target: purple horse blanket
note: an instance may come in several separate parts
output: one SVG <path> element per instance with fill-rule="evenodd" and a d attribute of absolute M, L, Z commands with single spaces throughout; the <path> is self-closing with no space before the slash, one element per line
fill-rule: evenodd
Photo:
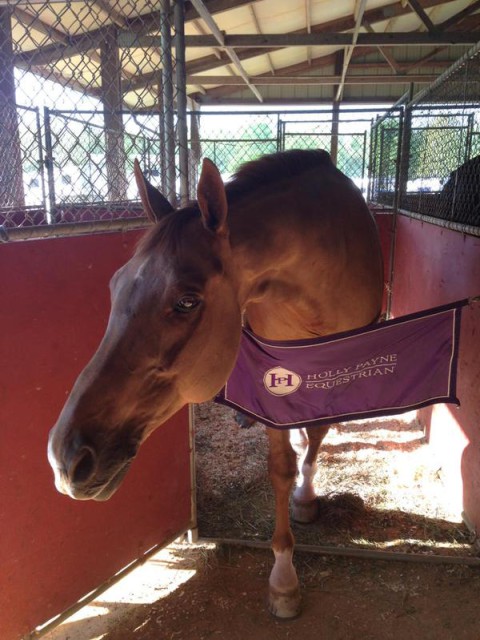
<path fill-rule="evenodd" d="M 217 402 L 227 405 L 273 428 L 295 428 L 397 414 L 440 402 L 460 404 L 456 394 L 456 374 L 461 313 L 461 308 L 469 301 L 460 301 L 455 303 L 368 326 L 361 329 L 316 339 L 282 342 L 265 340 L 244 329 L 239 354 L 234 368 L 225 386 L 216 398 Z"/>

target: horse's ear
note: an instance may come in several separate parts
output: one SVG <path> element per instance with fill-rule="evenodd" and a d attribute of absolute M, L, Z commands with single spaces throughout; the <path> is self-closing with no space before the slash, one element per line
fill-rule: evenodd
<path fill-rule="evenodd" d="M 168 200 L 152 185 L 148 181 L 142 173 L 138 160 L 134 160 L 134 173 L 140 197 L 146 214 L 150 221 L 154 223 L 158 222 L 167 214 L 173 211 L 174 209 Z"/>
<path fill-rule="evenodd" d="M 206 157 L 203 161 L 202 169 L 197 189 L 197 200 L 201 213 L 204 226 L 209 230 L 218 234 L 225 234 L 227 231 L 227 212 L 228 208 L 225 188 L 218 169 L 214 163 Z"/>

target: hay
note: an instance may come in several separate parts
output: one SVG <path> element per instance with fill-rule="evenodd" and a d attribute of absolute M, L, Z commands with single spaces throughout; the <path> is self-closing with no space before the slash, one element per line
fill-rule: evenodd
<path fill-rule="evenodd" d="M 291 523 L 297 542 L 307 544 L 346 545 L 412 552 L 464 555 L 474 554 L 469 532 L 461 520 L 455 506 L 451 503 L 415 415 L 405 420 L 394 418 L 332 426 L 323 444 L 318 459 L 319 471 L 314 485 L 319 496 L 319 519 L 311 525 Z M 199 531 L 202 536 L 265 540 L 270 540 L 274 525 L 274 500 L 267 473 L 268 444 L 264 426 L 256 424 L 249 429 L 240 429 L 234 419 L 234 411 L 208 402 L 195 408 L 198 512 Z"/>

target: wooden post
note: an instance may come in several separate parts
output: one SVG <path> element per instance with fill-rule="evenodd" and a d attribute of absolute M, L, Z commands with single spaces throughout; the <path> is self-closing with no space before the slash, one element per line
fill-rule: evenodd
<path fill-rule="evenodd" d="M 164 102 L 163 99 L 164 94 L 163 91 L 163 73 L 161 69 L 158 72 L 157 99 L 159 118 L 159 157 L 158 159 L 160 171 L 160 189 L 162 193 L 167 193 L 166 161 L 165 136 Z"/>
<path fill-rule="evenodd" d="M 127 200 L 127 183 L 125 169 L 124 135 L 122 113 L 121 67 L 117 42 L 117 28 L 113 26 L 105 30 L 100 49 L 101 62 L 102 100 L 104 107 L 104 118 L 106 149 L 106 161 L 108 192 L 108 198 L 112 201 Z"/>
<path fill-rule="evenodd" d="M 25 204 L 25 196 L 23 182 L 20 138 L 16 105 L 12 34 L 11 27 L 12 8 L 8 6 L 0 6 L 0 159 L 0 208 L 23 208 Z"/>
<path fill-rule="evenodd" d="M 331 139 L 330 153 L 332 161 L 337 166 L 338 154 L 338 135 L 339 127 L 340 105 L 339 101 L 334 100 L 332 107 Z M 334 73 L 338 76 L 340 75 L 343 67 L 344 54 L 344 50 L 336 52 Z M 336 96 L 338 88 L 336 84 L 333 88 L 333 95 Z"/>
<path fill-rule="evenodd" d="M 164 131 L 165 135 L 164 148 L 166 156 L 166 197 L 175 207 L 176 203 L 176 183 L 175 142 L 174 109 L 173 74 L 172 45 L 171 24 L 171 11 L 170 0 L 161 0 L 160 7 L 161 56 L 162 56 L 163 75 L 162 73 L 163 85 Z"/>
<path fill-rule="evenodd" d="M 339 102 L 334 101 L 332 111 L 331 136 L 331 140 L 330 153 L 332 161 L 337 166 L 338 154 L 338 142 L 339 120 L 340 110 L 339 106 Z"/>

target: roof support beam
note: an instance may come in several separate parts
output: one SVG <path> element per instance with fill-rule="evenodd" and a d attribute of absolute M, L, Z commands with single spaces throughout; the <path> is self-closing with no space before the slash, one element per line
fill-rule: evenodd
<path fill-rule="evenodd" d="M 262 30 L 260 26 L 254 5 L 252 4 L 253 5 L 249 5 L 249 9 L 258 34 L 262 34 Z M 272 74 L 273 75 L 275 75 L 275 70 L 270 54 L 267 52 L 266 54 L 269 67 Z"/>
<path fill-rule="evenodd" d="M 343 66 L 341 74 L 341 78 L 334 101 L 338 102 L 342 99 L 344 85 L 347 72 L 350 61 L 359 35 L 359 31 L 361 27 L 366 4 L 366 0 L 360 0 L 359 4 L 355 4 L 356 21 L 354 31 L 352 35 L 352 44 L 346 49 L 344 57 Z"/>
<path fill-rule="evenodd" d="M 318 75 L 307 75 L 303 76 L 291 75 L 279 75 L 273 76 L 269 75 L 265 76 L 255 76 L 254 81 L 256 85 L 267 85 L 271 86 L 294 85 L 306 86 L 311 85 L 339 85 L 342 79 L 342 75 L 330 75 L 326 76 Z M 344 78 L 344 84 L 358 85 L 367 84 L 394 84 L 417 83 L 426 83 L 433 82 L 437 76 L 430 74 L 398 74 L 394 75 L 390 74 L 363 74 L 361 75 L 350 75 Z M 206 86 L 210 85 L 235 86 L 243 86 L 243 80 L 238 76 L 207 76 L 187 75 L 187 84 L 192 85 L 199 85 Z"/>
<path fill-rule="evenodd" d="M 89 32 L 88 37 L 84 35 L 69 37 L 69 43 L 65 45 L 59 44 L 45 45 L 31 52 L 20 53 L 14 54 L 15 64 L 20 66 L 23 62 L 30 66 L 35 65 L 40 66 L 52 63 L 100 48 L 103 35 L 103 29 Z M 118 34 L 121 41 L 122 35 L 129 36 L 130 46 L 134 46 L 132 40 L 150 32 L 158 30 L 159 19 L 159 12 L 154 12 L 128 21 L 129 29 Z M 390 18 L 407 14 L 411 12 L 411 8 L 400 1 L 393 4 L 389 4 L 368 10 L 364 14 L 365 19 L 371 24 Z M 311 33 L 320 33 L 348 30 L 354 28 L 354 17 L 351 15 L 317 25 L 312 25 Z M 207 4 L 210 14 L 238 6 L 249 4 L 252 0 L 209 0 Z M 218 61 L 212 55 L 194 61 L 197 66 L 195 71 L 200 72 L 219 66 Z M 245 59 L 265 53 L 257 49 L 236 52 L 240 60 Z M 444 4 L 445 0 L 423 0 L 423 6 L 427 8 Z M 186 20 L 194 20 L 199 16 L 192 7 L 187 6 L 186 13 Z M 304 33 L 304 29 L 290 33 L 291 36 Z M 272 51 L 286 45 L 271 46 Z M 158 46 L 157 40 L 152 46 Z M 339 46 L 346 46 L 347 42 Z M 227 55 L 223 58 L 228 61 Z"/>
<path fill-rule="evenodd" d="M 39 18 L 22 9 L 16 7 L 13 15 L 23 25 L 28 28 L 34 29 L 50 39 L 60 43 L 67 44 L 68 40 L 68 35 L 58 29 L 51 26 L 44 22 Z"/>
<path fill-rule="evenodd" d="M 128 20 L 122 16 L 120 12 L 115 9 L 109 2 L 108 0 L 95 0 L 95 4 L 104 12 L 108 15 L 117 27 L 124 28 L 128 28 Z"/>
<path fill-rule="evenodd" d="M 430 33 L 435 33 L 437 30 L 436 26 L 433 23 L 418 0 L 407 0 L 410 6 L 420 19 Z"/>
<path fill-rule="evenodd" d="M 312 30 L 311 11 L 311 0 L 305 0 L 305 11 L 306 25 L 307 33 L 310 34 Z M 311 48 L 307 46 L 307 59 L 310 65 L 312 59 L 311 52 Z"/>
<path fill-rule="evenodd" d="M 386 48 L 378 47 L 377 48 L 379 52 L 389 65 L 395 73 L 400 72 L 400 68 L 393 56 L 389 52 Z M 375 33 L 373 27 L 365 20 L 363 20 L 363 25 L 368 33 Z"/>
<path fill-rule="evenodd" d="M 354 33 L 325 33 L 297 34 L 240 34 L 223 36 L 223 45 L 226 49 L 255 47 L 262 48 L 276 48 L 298 46 L 350 46 L 354 45 L 364 47 L 377 46 L 411 46 L 426 45 L 431 46 L 442 45 L 474 45 L 478 39 L 478 33 L 470 32 L 427 33 L 411 32 L 359 33 L 354 44 Z M 218 41 L 212 36 L 186 36 L 186 47 L 213 47 L 218 46 Z M 153 38 L 146 36 L 130 43 L 128 36 L 122 39 L 122 46 L 153 46 Z M 195 3 L 200 0 L 191 0 Z"/>
<path fill-rule="evenodd" d="M 455 14 L 448 19 L 437 25 L 437 29 L 444 30 L 456 25 L 462 20 L 470 15 L 480 8 L 480 0 L 477 0 L 471 4 L 461 11 Z"/>
<path fill-rule="evenodd" d="M 236 53 L 233 48 L 225 45 L 225 37 L 219 29 L 215 21 L 204 4 L 203 0 L 189 0 L 212 33 L 217 46 L 225 47 L 225 51 L 236 68 L 238 72 L 257 99 L 263 103 L 263 99 L 257 88 L 251 83 Z"/>

